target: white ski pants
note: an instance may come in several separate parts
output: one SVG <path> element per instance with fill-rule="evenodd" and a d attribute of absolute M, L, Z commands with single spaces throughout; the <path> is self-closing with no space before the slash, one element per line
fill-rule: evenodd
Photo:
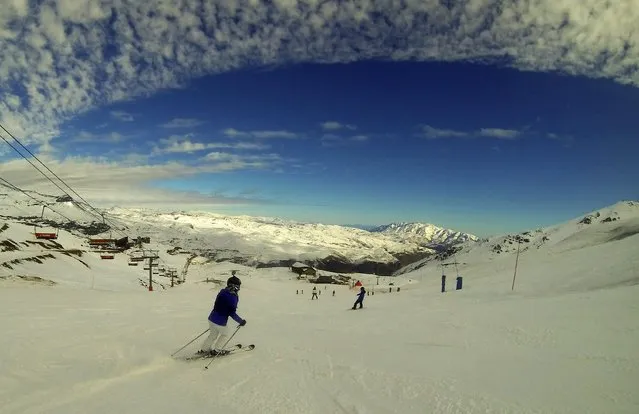
<path fill-rule="evenodd" d="M 226 343 L 228 335 L 226 326 L 221 326 L 209 321 L 209 336 L 205 340 L 202 345 L 201 350 L 207 351 L 211 349 L 220 350 Z"/>

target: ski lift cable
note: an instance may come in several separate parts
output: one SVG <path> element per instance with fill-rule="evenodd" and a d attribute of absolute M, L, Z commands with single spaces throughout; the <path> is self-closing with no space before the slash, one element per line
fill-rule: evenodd
<path fill-rule="evenodd" d="M 108 222 L 112 227 L 116 227 L 113 223 L 105 219 L 103 214 L 101 213 L 95 208 L 47 166 L 35 155 L 27 148 L 12 134 L 0 123 L 0 128 L 3 130 L 45 168 L 54 176 L 74 193 L 81 200 L 89 207 L 99 215 L 97 216 L 78 205 L 81 210 L 96 217 L 100 217 L 104 222 Z M 54 181 L 39 168 L 27 157 L 23 154 L 0 133 L 0 138 L 5 141 L 8 145 L 35 168 L 39 172 L 65 194 L 71 198 L 73 198 L 70 194 Z M 116 230 L 122 234 L 127 235 L 117 230 Z"/>
<path fill-rule="evenodd" d="M 54 172 L 48 167 L 19 140 L 0 123 L 0 128 L 4 131 L 26 151 L 55 177 L 75 194 L 79 198 L 96 212 L 100 214 L 93 206 L 81 196 L 70 186 L 61 178 Z M 43 173 L 48 180 L 53 181 Z M 60 188 L 66 194 L 70 196 L 66 191 Z M 16 150 L 22 156 L 26 159 L 20 152 Z M 2 138 L 6 141 L 4 137 Z"/>
<path fill-rule="evenodd" d="M 17 203 L 14 207 L 19 211 L 25 214 L 25 217 L 30 215 L 31 213 L 26 210 L 18 204 Z M 5 185 L 13 190 L 17 191 L 20 189 L 18 189 L 6 181 L 4 184 Z M 4 195 L 18 203 L 20 202 L 20 200 L 12 196 L 8 193 Z M 0 181 L 5 181 L 5 180 L 0 177 Z"/>
<path fill-rule="evenodd" d="M 38 167 L 34 165 L 32 161 L 30 160 L 23 154 L 12 144 L 1 134 L 0 133 L 0 137 L 3 140 L 20 155 L 26 160 L 38 171 L 46 178 L 67 195 L 70 196 L 67 192 L 45 174 Z M 1 123 L 0 127 L 2 127 Z"/>
<path fill-rule="evenodd" d="M 37 199 L 22 189 L 16 186 L 5 179 L 1 177 L 0 176 L 0 181 L 4 183 L 12 189 L 22 192 L 24 194 L 35 201 L 38 204 L 44 207 L 48 208 L 54 212 L 67 220 L 72 223 L 74 222 L 74 221 L 63 214 L 50 207 L 40 200 Z"/>
<path fill-rule="evenodd" d="M 22 157 L 28 162 L 39 172 L 46 178 L 50 181 L 59 189 L 65 194 L 70 197 L 72 198 L 70 194 L 67 192 L 49 177 L 39 168 L 30 160 L 23 154 L 11 143 L 0 133 L 0 138 L 3 140 L 12 148 Z M 0 126 L 3 130 L 4 128 L 0 123 Z M 86 212 L 88 213 L 93 215 L 92 213 Z M 83 209 L 83 211 L 87 211 L 85 210 Z M 9 135 L 11 135 L 10 132 Z"/>

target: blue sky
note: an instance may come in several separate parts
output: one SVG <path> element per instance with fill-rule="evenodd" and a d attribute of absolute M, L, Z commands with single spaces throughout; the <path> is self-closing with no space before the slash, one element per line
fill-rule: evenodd
<path fill-rule="evenodd" d="M 15 0 L 6 21 L 0 21 L 0 46 L 16 51 L 0 70 L 0 120 L 81 193 L 98 204 L 275 216 L 297 220 L 342 224 L 382 224 L 397 221 L 421 221 L 481 235 L 517 231 L 556 223 L 624 199 L 639 199 L 638 139 L 639 76 L 636 64 L 639 46 L 622 36 L 624 27 L 633 27 L 620 1 L 614 26 L 603 8 L 590 10 L 599 20 L 580 21 L 585 5 L 563 16 L 551 1 L 523 11 L 516 2 L 487 8 L 474 1 L 448 7 L 432 6 L 431 15 L 443 15 L 451 21 L 442 27 L 421 16 L 416 5 L 385 10 L 386 24 L 377 19 L 382 4 L 332 3 L 334 10 L 299 2 L 265 4 L 251 11 L 254 17 L 233 17 L 220 6 L 211 17 L 197 8 L 214 2 L 186 2 L 183 9 L 163 10 L 170 19 L 125 6 L 112 11 L 96 2 L 82 10 L 62 1 L 45 1 L 38 10 Z M 5 148 L 0 161 L 0 176 L 26 188 L 48 189 L 26 164 Z M 512 26 L 511 13 L 528 13 L 531 19 L 549 18 L 548 28 Z M 589 50 L 565 49 L 584 36 L 593 43 Z M 258 22 L 271 28 L 261 34 L 251 24 Z M 217 29 L 207 28 L 206 18 L 214 18 Z M 406 15 L 412 16 L 412 30 L 404 26 Z M 355 33 L 344 25 L 357 22 Z M 428 42 L 435 38 L 445 49 Z"/>

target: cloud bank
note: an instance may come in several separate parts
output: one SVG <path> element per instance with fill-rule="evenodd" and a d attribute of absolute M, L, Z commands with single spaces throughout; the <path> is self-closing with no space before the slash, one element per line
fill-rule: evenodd
<path fill-rule="evenodd" d="M 287 161 L 277 154 L 241 155 L 216 151 L 204 154 L 198 163 L 181 163 L 172 161 L 153 164 L 148 164 L 148 156 L 140 154 L 131 154 L 124 158 L 115 161 L 100 157 L 70 157 L 60 160 L 45 155 L 38 157 L 85 198 L 100 206 L 145 206 L 163 208 L 178 208 L 185 205 L 200 207 L 233 204 L 261 204 L 269 201 L 255 197 L 237 197 L 205 194 L 196 192 L 164 189 L 158 185 L 149 186 L 150 182 L 156 183 L 167 182 L 173 179 L 191 177 L 199 174 L 216 173 L 243 170 L 274 170 Z M 37 191 L 47 194 L 63 194 L 34 170 L 30 165 L 19 158 L 2 164 L 2 178 L 19 187 Z"/>
<path fill-rule="evenodd" d="M 278 65 L 305 62 L 349 62 L 366 59 L 464 61 L 491 63 L 532 71 L 560 71 L 568 74 L 611 79 L 617 82 L 639 86 L 639 8 L 636 0 L 603 1 L 599 0 L 474 0 L 456 1 L 410 0 L 391 2 L 384 0 L 359 1 L 237 0 L 222 1 L 188 0 L 173 2 L 158 0 L 44 0 L 36 2 L 25 0 L 2 0 L 0 19 L 0 120 L 15 134 L 32 142 L 45 143 L 58 134 L 61 122 L 95 107 L 150 94 L 161 89 L 184 86 L 191 78 L 257 65 Z M 180 121 L 167 127 L 187 126 L 190 122 Z M 120 114 L 120 121 L 128 120 L 127 114 Z"/>

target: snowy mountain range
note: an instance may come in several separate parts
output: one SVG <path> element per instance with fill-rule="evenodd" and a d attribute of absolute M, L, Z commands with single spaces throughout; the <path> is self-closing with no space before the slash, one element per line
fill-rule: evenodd
<path fill-rule="evenodd" d="M 58 254 L 50 250 L 70 249 L 91 252 L 87 242 L 88 237 L 116 238 L 126 236 L 130 238 L 149 237 L 152 242 L 144 247 L 159 250 L 164 260 L 182 267 L 187 257 L 200 257 L 213 262 L 228 261 L 253 267 L 269 267 L 288 266 L 296 261 L 302 261 L 319 269 L 335 272 L 355 272 L 385 275 L 406 273 L 427 266 L 438 266 L 447 261 L 468 262 L 485 262 L 516 254 L 518 248 L 524 256 L 528 251 L 548 251 L 554 254 L 631 236 L 639 232 L 639 202 L 624 201 L 555 226 L 483 239 L 424 223 L 395 223 L 378 227 L 369 231 L 345 226 L 305 223 L 266 217 L 231 216 L 205 212 L 162 212 L 144 209 L 112 208 L 104 212 L 105 222 L 88 206 L 68 198 L 20 191 L 3 186 L 0 196 L 0 227 L 9 225 L 12 238 L 0 241 L 20 248 L 34 245 L 34 231 L 43 230 L 60 232 L 60 237 L 47 249 L 46 254 Z M 45 203 L 49 208 L 42 209 L 41 203 Z"/>
<path fill-rule="evenodd" d="M 408 240 L 434 248 L 442 247 L 444 248 L 470 241 L 478 241 L 477 237 L 473 235 L 439 227 L 432 224 L 426 223 L 413 222 L 409 223 L 405 222 L 393 223 L 376 227 L 370 230 L 372 232 L 381 233 L 402 240 Z"/>
<path fill-rule="evenodd" d="M 155 210 L 114 208 L 104 211 L 105 223 L 101 222 L 102 217 L 83 203 L 79 203 L 69 198 L 30 192 L 22 192 L 4 186 L 0 199 L 0 217 L 29 227 L 62 230 L 82 239 L 88 236 L 111 238 L 127 236 L 131 238 L 149 237 L 159 249 L 176 254 L 199 255 L 215 261 L 230 261 L 241 264 L 264 267 L 286 266 L 296 261 L 303 261 L 318 268 L 338 272 L 357 272 L 387 274 L 415 261 L 436 254 L 432 247 L 441 245 L 450 246 L 462 241 L 475 240 L 474 236 L 420 223 L 394 224 L 370 231 L 345 226 L 305 223 L 266 217 L 231 216 L 205 212 L 160 212 Z M 44 211 L 38 201 L 48 206 Z M 25 239 L 33 236 L 25 234 Z"/>
<path fill-rule="evenodd" d="M 615 204 L 589 213 L 563 223 L 548 227 L 529 230 L 519 233 L 496 236 L 456 245 L 447 250 L 415 262 L 397 271 L 396 275 L 408 273 L 424 267 L 437 267 L 455 265 L 462 274 L 465 267 L 484 263 L 488 266 L 494 266 L 494 262 L 505 260 L 511 265 L 517 252 L 524 257 L 530 253 L 540 253 L 550 255 L 562 255 L 585 248 L 597 247 L 628 238 L 639 234 L 639 201 L 622 201 Z"/>

